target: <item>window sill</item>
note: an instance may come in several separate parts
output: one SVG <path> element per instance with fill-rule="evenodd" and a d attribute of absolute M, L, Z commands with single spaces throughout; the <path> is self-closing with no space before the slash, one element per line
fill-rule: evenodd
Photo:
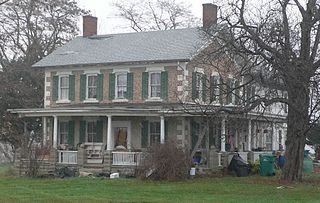
<path fill-rule="evenodd" d="M 123 103 L 128 102 L 128 99 L 122 99 L 118 98 L 120 99 L 113 99 L 112 102 L 117 103 L 118 102 L 119 103 Z"/>
<path fill-rule="evenodd" d="M 98 103 L 100 102 L 96 99 L 87 99 L 82 102 L 84 103 Z"/>
<path fill-rule="evenodd" d="M 72 102 L 69 100 L 58 100 L 57 99 L 56 104 L 68 104 Z"/>
<path fill-rule="evenodd" d="M 149 98 L 144 101 L 148 102 L 163 102 L 163 99 L 159 98 Z"/>

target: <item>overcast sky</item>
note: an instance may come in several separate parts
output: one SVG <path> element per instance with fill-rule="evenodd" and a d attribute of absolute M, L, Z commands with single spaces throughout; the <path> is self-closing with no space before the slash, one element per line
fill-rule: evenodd
<path fill-rule="evenodd" d="M 111 4 L 117 0 L 76 0 L 81 8 L 88 10 L 90 10 L 92 15 L 98 17 L 98 34 L 106 34 L 124 32 L 132 32 L 132 29 L 128 28 L 128 24 L 123 20 L 119 17 L 117 17 L 117 13 L 115 8 Z M 212 3 L 214 0 L 183 0 L 187 3 L 192 5 L 191 9 L 193 13 L 196 17 L 201 18 L 202 14 L 202 3 Z M 81 25 L 80 29 L 83 29 Z M 81 24 L 83 22 L 80 22 L 80 26 Z M 131 0 L 126 0 L 129 1 Z"/>

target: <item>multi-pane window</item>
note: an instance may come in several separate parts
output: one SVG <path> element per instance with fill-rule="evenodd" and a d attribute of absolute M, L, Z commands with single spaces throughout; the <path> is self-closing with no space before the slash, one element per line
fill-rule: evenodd
<path fill-rule="evenodd" d="M 160 98 L 161 94 L 161 73 L 159 72 L 155 72 L 157 73 L 150 73 L 150 95 L 151 99 L 153 97 Z"/>
<path fill-rule="evenodd" d="M 125 73 L 120 73 L 122 74 L 117 74 L 116 79 L 116 95 L 117 93 L 116 97 L 119 99 L 122 99 L 127 98 L 127 74 Z"/>
<path fill-rule="evenodd" d="M 60 90 L 59 99 L 62 100 L 68 100 L 69 98 L 69 77 L 67 76 L 61 76 L 60 79 Z"/>
<path fill-rule="evenodd" d="M 156 121 L 154 122 L 150 122 L 149 129 L 150 141 L 150 145 L 157 143 L 160 143 L 160 122 Z"/>
<path fill-rule="evenodd" d="M 87 141 L 90 142 L 95 142 L 96 140 L 97 130 L 96 132 L 97 128 L 97 123 L 94 121 L 88 121 L 87 124 Z"/>
<path fill-rule="evenodd" d="M 220 80 L 219 76 L 212 76 L 211 81 L 211 101 L 214 102 L 219 102 L 220 94 L 219 83 L 220 83 L 219 79 Z"/>
<path fill-rule="evenodd" d="M 60 144 L 67 144 L 68 142 L 68 122 L 59 122 L 59 130 Z"/>
<path fill-rule="evenodd" d="M 87 80 L 87 98 L 90 99 L 96 99 L 97 97 L 97 75 L 88 75 Z"/>
<path fill-rule="evenodd" d="M 199 73 L 196 73 L 195 88 L 196 86 L 195 98 L 198 98 L 200 100 L 202 99 L 203 83 L 203 74 Z"/>

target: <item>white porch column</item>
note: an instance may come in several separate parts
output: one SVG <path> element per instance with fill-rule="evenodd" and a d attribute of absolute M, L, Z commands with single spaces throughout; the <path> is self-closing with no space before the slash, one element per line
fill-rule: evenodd
<path fill-rule="evenodd" d="M 253 148 L 257 148 L 257 139 L 258 135 L 257 130 L 257 124 L 258 123 L 254 122 L 253 133 L 253 139 L 252 137 L 253 141 Z"/>
<path fill-rule="evenodd" d="M 47 138 L 47 117 L 43 117 L 43 146 L 47 145 L 46 144 Z"/>
<path fill-rule="evenodd" d="M 160 143 L 163 144 L 165 143 L 165 127 L 164 116 L 160 116 L 161 121 L 160 124 Z"/>
<path fill-rule="evenodd" d="M 225 148 L 225 137 L 226 131 L 225 127 L 227 126 L 225 126 L 226 122 L 225 118 L 222 118 L 221 125 L 221 152 L 225 152 L 226 151 Z"/>
<path fill-rule="evenodd" d="M 251 151 L 251 136 L 252 138 L 251 129 L 251 119 L 249 119 L 248 122 L 248 133 L 247 146 L 247 150 L 250 151 Z"/>
<path fill-rule="evenodd" d="M 53 117 L 54 119 L 53 123 L 54 122 L 53 137 L 53 148 L 55 149 L 57 148 L 58 136 L 58 118 L 55 114 Z"/>
<path fill-rule="evenodd" d="M 107 134 L 107 150 L 111 150 L 113 149 L 113 145 L 112 132 L 112 116 L 110 115 L 108 115 L 108 119 Z"/>
<path fill-rule="evenodd" d="M 278 142 L 276 128 L 275 122 L 272 122 L 272 150 L 277 150 L 277 146 L 276 143 Z"/>

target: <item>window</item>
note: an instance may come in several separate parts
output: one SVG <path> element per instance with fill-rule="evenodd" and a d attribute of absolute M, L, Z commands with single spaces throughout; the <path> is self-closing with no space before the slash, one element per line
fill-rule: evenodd
<path fill-rule="evenodd" d="M 96 142 L 97 128 L 97 123 L 94 121 L 88 121 L 87 124 L 87 142 Z"/>
<path fill-rule="evenodd" d="M 87 98 L 90 99 L 96 99 L 97 97 L 97 75 L 88 75 L 87 78 Z"/>
<path fill-rule="evenodd" d="M 150 86 L 149 92 L 149 96 L 152 98 L 160 98 L 161 96 L 161 73 L 159 72 L 152 72 L 154 73 L 150 73 L 150 81 L 149 88 Z"/>
<path fill-rule="evenodd" d="M 219 85 L 220 81 L 219 76 L 215 75 L 217 76 L 211 76 L 211 102 L 213 102 L 218 103 L 220 99 L 219 100 L 220 96 L 220 92 Z"/>
<path fill-rule="evenodd" d="M 149 122 L 149 127 L 150 145 L 157 143 L 160 143 L 160 123 L 159 121 Z"/>
<path fill-rule="evenodd" d="M 69 98 L 69 76 L 60 76 L 60 80 L 59 82 L 60 86 L 59 91 L 59 100 L 68 100 Z"/>
<path fill-rule="evenodd" d="M 201 100 L 202 92 L 203 87 L 202 84 L 203 84 L 202 79 L 202 75 L 204 75 L 200 73 L 196 73 L 196 81 L 195 79 L 196 83 L 195 84 L 196 90 L 195 95 L 196 93 L 195 97 Z"/>
<path fill-rule="evenodd" d="M 116 75 L 116 98 L 120 99 L 124 99 L 127 98 L 127 73 L 120 73 Z"/>
<path fill-rule="evenodd" d="M 60 144 L 67 144 L 68 142 L 68 122 L 59 122 L 59 132 Z"/>

